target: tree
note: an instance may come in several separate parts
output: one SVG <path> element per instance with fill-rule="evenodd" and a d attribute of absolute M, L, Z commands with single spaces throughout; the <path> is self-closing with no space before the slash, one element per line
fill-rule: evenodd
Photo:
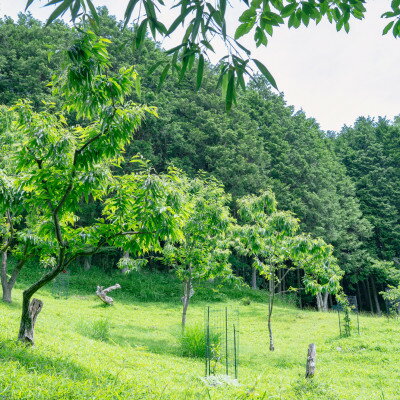
<path fill-rule="evenodd" d="M 340 289 L 340 281 L 342 274 L 332 253 L 334 249 L 321 239 L 313 239 L 309 236 L 297 235 L 299 228 L 298 220 L 289 212 L 278 211 L 274 194 L 270 191 L 266 191 L 257 196 L 247 196 L 238 200 L 238 211 L 242 224 L 237 229 L 236 234 L 238 250 L 253 258 L 255 267 L 265 276 L 269 283 L 268 324 L 269 336 L 269 349 L 273 352 L 275 348 L 272 329 L 272 317 L 276 290 L 282 279 L 291 271 L 300 268 L 304 271 L 303 282 L 305 290 L 315 295 L 322 292 L 338 293 Z M 281 277 L 277 275 L 277 271 L 282 268 L 286 271 Z"/>
<path fill-rule="evenodd" d="M 311 21 L 320 22 L 323 18 L 336 25 L 335 29 L 349 31 L 351 18 L 363 19 L 366 11 L 365 0 L 328 0 L 317 2 L 313 0 L 303 1 L 293 0 L 286 3 L 281 0 L 259 0 L 238 2 L 230 4 L 225 0 L 219 0 L 212 3 L 193 0 L 173 1 L 170 9 L 179 7 L 180 13 L 168 28 L 158 19 L 161 11 L 168 12 L 162 0 L 146 0 L 142 2 L 138 0 L 127 0 L 125 15 L 125 26 L 134 16 L 138 29 L 135 45 L 140 48 L 149 27 L 154 39 L 159 35 L 163 37 L 173 34 L 180 24 L 184 26 L 185 32 L 182 36 L 181 44 L 169 50 L 170 60 L 155 64 L 154 68 L 162 68 L 160 82 L 165 79 L 168 73 L 176 71 L 181 78 L 197 64 L 197 87 L 201 87 L 205 60 L 208 52 L 215 52 L 211 41 L 215 36 L 225 44 L 228 53 L 220 59 L 220 82 L 228 111 L 236 100 L 236 87 L 245 88 L 244 74 L 250 74 L 251 64 L 258 69 L 276 89 L 276 82 L 266 67 L 259 61 L 251 57 L 251 52 L 238 40 L 249 32 L 254 33 L 254 41 L 257 46 L 268 44 L 268 36 L 272 36 L 274 29 L 286 23 L 290 27 L 297 28 L 302 25 L 308 26 Z M 54 0 L 47 4 L 55 7 L 48 19 L 48 24 L 69 11 L 74 22 L 80 18 L 87 19 L 94 25 L 100 20 L 91 0 Z M 391 4 L 391 10 L 382 15 L 391 20 L 384 29 L 384 35 L 391 30 L 395 37 L 400 37 L 400 1 L 394 0 Z M 245 9 L 239 18 L 239 25 L 234 27 L 227 17 L 227 5 L 234 7 L 243 6 Z M 26 10 L 32 4 L 36 0 L 27 0 Z M 233 37 L 229 32 L 236 28 Z"/>
<path fill-rule="evenodd" d="M 36 247 L 42 263 L 49 269 L 38 280 L 24 290 L 19 340 L 33 344 L 33 331 L 36 318 L 42 307 L 42 302 L 31 298 L 41 288 L 52 280 L 78 257 L 99 252 L 107 245 L 118 247 L 135 254 L 161 250 L 161 241 L 182 239 L 181 228 L 185 206 L 181 201 L 180 181 L 176 171 L 172 169 L 163 175 L 156 175 L 146 163 L 141 162 L 138 171 L 130 174 L 120 174 L 118 169 L 123 159 L 122 154 L 146 113 L 154 115 L 155 109 L 126 100 L 126 96 L 137 88 L 138 77 L 133 68 L 121 68 L 117 73 L 111 73 L 107 45 L 108 41 L 88 32 L 80 37 L 69 50 L 64 72 L 53 79 L 53 95 L 59 96 L 64 105 L 63 111 L 56 111 L 49 103 L 45 111 L 35 112 L 28 101 L 21 101 L 6 111 L 14 118 L 8 132 L 20 139 L 13 155 L 17 162 L 17 173 L 16 186 L 23 188 L 24 196 L 21 200 L 26 213 L 35 218 L 31 228 L 41 240 Z M 82 199 L 95 199 L 103 202 L 102 215 L 91 225 L 81 225 L 77 217 Z M 73 115 L 77 123 L 71 126 L 67 124 L 66 115 Z"/>
<path fill-rule="evenodd" d="M 231 274 L 231 269 L 228 261 L 229 255 L 229 228 L 233 222 L 228 205 L 230 196 L 225 193 L 222 185 L 215 179 L 200 176 L 188 182 L 186 190 L 187 194 L 187 201 L 189 209 L 188 216 L 182 228 L 184 238 L 183 242 L 178 244 L 170 243 L 166 244 L 163 251 L 163 261 L 167 264 L 173 266 L 178 277 L 183 282 L 183 292 L 182 301 L 183 305 L 182 316 L 182 331 L 185 327 L 187 311 L 196 283 L 218 277 L 225 277 Z"/>

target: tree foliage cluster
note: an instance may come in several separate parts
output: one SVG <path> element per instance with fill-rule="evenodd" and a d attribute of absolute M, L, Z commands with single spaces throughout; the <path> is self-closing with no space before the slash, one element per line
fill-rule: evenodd
<path fill-rule="evenodd" d="M 141 76 L 141 92 L 138 83 L 126 99 L 157 105 L 160 118 L 151 118 L 139 127 L 134 139 L 126 146 L 124 160 L 120 159 L 122 172 L 129 173 L 137 170 L 137 163 L 125 162 L 139 153 L 149 160 L 157 171 L 167 171 L 170 166 L 178 167 L 194 178 L 200 169 L 221 181 L 233 200 L 272 188 L 282 210 L 291 210 L 300 220 L 300 229 L 324 240 L 334 246 L 334 254 L 345 273 L 344 284 L 347 293 L 358 293 L 364 307 L 371 310 L 379 307 L 379 300 L 374 295 L 388 283 L 396 284 L 396 266 L 386 262 L 397 257 L 395 240 L 398 224 L 396 215 L 396 146 L 394 141 L 398 139 L 398 125 L 385 121 L 387 134 L 372 134 L 382 156 L 379 161 L 371 144 L 368 162 L 376 165 L 374 176 L 362 184 L 372 189 L 375 199 L 363 197 L 363 190 L 359 188 L 363 179 L 362 165 L 363 133 L 357 123 L 354 129 L 345 128 L 342 134 L 334 138 L 321 131 L 315 121 L 287 106 L 283 97 L 273 93 L 267 79 L 259 75 L 237 99 L 237 105 L 226 115 L 218 86 L 218 68 L 205 63 L 203 71 L 202 89 L 194 93 L 197 86 L 197 75 L 189 74 L 183 78 L 176 75 L 167 80 L 146 73 L 155 64 L 168 62 L 168 56 L 148 39 L 144 39 L 139 49 L 132 45 L 141 32 L 136 29 L 126 29 L 103 9 L 97 10 L 100 34 L 113 42 L 108 46 L 113 71 L 118 74 L 119 68 L 134 65 Z M 50 72 L 59 69 L 60 56 L 52 47 L 53 43 L 72 42 L 77 33 L 64 24 L 51 24 L 45 30 L 39 29 L 40 23 L 30 17 L 22 16 L 16 24 L 10 19 L 1 20 L 0 29 L 2 53 L 7 61 L 2 69 L 3 102 L 9 105 L 27 94 L 24 90 L 16 91 L 19 80 L 26 79 L 31 89 L 34 110 L 40 110 L 43 106 L 42 99 L 54 102 L 57 110 L 60 100 L 52 95 L 46 81 L 30 66 L 42 63 Z M 80 221 L 88 221 L 99 216 L 100 210 L 92 203 L 81 208 Z M 241 265 L 252 265 L 251 257 L 234 253 L 230 255 Z M 278 289 L 284 291 L 297 278 L 290 272 Z M 34 55 L 26 45 L 27 34 L 31 35 L 38 50 Z M 14 59 L 20 60 L 21 72 L 17 75 L 13 73 L 12 63 Z M 14 42 L 11 52 L 5 40 L 12 32 Z M 368 121 L 371 131 L 378 132 L 376 122 Z M 75 123 L 76 116 L 68 114 L 68 124 Z M 382 173 L 387 179 L 387 185 L 377 178 Z M 236 213 L 238 205 L 228 200 Z M 387 193 L 388 202 L 382 196 L 383 192 Z M 392 155 L 389 163 L 386 151 Z M 378 240 L 381 245 L 370 245 Z M 382 218 L 382 207 L 386 210 Z M 23 62 L 28 58 L 31 64 Z"/>
<path fill-rule="evenodd" d="M 28 100 L 20 100 L 11 107 L 4 106 L 1 110 L 2 128 L 0 132 L 1 143 L 9 147 L 9 156 L 2 159 L 0 208 L 1 222 L 1 253 L 15 252 L 23 262 L 34 257 L 44 268 L 41 276 L 23 291 L 22 312 L 18 338 L 33 345 L 35 320 L 44 304 L 32 296 L 40 289 L 54 279 L 79 257 L 100 253 L 108 246 L 115 247 L 133 256 L 134 260 L 124 256 L 123 266 L 133 268 L 143 261 L 137 258 L 152 253 L 160 254 L 163 261 L 172 265 L 184 285 L 182 327 L 185 328 L 186 314 L 195 281 L 229 275 L 231 271 L 229 256 L 236 224 L 228 204 L 230 198 L 215 178 L 200 175 L 192 180 L 175 168 L 169 167 L 164 173 L 156 173 L 147 161 L 134 157 L 129 161 L 136 164 L 134 171 L 122 171 L 125 149 L 147 114 L 156 116 L 156 110 L 152 107 L 140 104 L 130 99 L 133 94 L 140 95 L 137 72 L 131 67 L 121 67 L 112 72 L 107 46 L 111 41 L 88 31 L 80 34 L 69 49 L 61 71 L 54 75 L 50 85 L 61 106 L 50 102 L 45 103 L 42 110 L 36 111 Z M 315 263 L 303 263 L 305 290 L 320 292 L 329 284 L 336 294 L 339 290 L 340 269 L 322 269 Z M 267 243 L 275 236 L 278 241 L 291 234 L 290 226 L 298 224 L 292 216 L 277 212 L 275 205 L 270 211 L 270 219 L 259 219 L 258 226 L 264 231 L 258 235 Z M 102 212 L 89 223 L 80 223 L 83 202 L 99 202 Z M 14 269 L 12 278 L 7 279 L 7 260 L 3 258 L 2 270 L 3 296 L 7 290 L 11 301 L 11 290 L 22 264 Z M 305 245 L 298 246 L 296 254 L 304 260 L 316 252 L 306 244 L 313 239 L 303 238 Z M 323 255 L 320 262 L 330 264 L 331 248 L 320 239 Z M 274 201 L 272 195 L 261 195 L 256 202 L 261 208 Z M 274 244 L 290 249 L 296 245 L 289 241 L 280 243 Z M 290 253 L 281 253 L 278 261 L 285 264 Z M 240 237 L 251 237 L 250 232 L 242 227 Z"/>

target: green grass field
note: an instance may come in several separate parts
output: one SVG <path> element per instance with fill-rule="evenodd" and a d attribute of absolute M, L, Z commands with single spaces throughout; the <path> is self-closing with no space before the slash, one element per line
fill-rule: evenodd
<path fill-rule="evenodd" d="M 128 289 L 114 292 L 115 303 L 114 307 L 105 307 L 88 289 L 98 276 L 89 273 L 81 288 L 75 283 L 69 299 L 55 299 L 48 290 L 43 290 L 35 296 L 44 301 L 44 308 L 37 320 L 35 348 L 25 347 L 15 341 L 19 325 L 21 289 L 15 290 L 13 305 L 0 304 L 0 399 L 265 399 L 342 400 L 400 399 L 400 321 L 366 316 L 361 317 L 361 335 L 354 334 L 349 338 L 340 338 L 338 334 L 337 314 L 298 310 L 289 306 L 277 305 L 274 317 L 276 352 L 269 352 L 266 319 L 266 304 L 259 301 L 246 306 L 237 299 L 214 302 L 215 307 L 230 305 L 240 309 L 240 348 L 239 385 L 209 387 L 202 381 L 204 364 L 202 360 L 182 356 L 180 345 L 180 304 L 174 288 L 164 288 L 171 301 L 142 301 L 129 293 L 134 290 L 134 285 Z M 315 378 L 308 382 L 303 378 L 308 344 L 315 341 L 317 348 L 317 372 Z M 206 303 L 201 292 L 188 311 L 188 325 L 201 324 Z M 154 288 L 159 290 L 165 282 L 157 278 Z M 117 278 L 109 276 L 108 280 L 114 284 Z M 124 278 L 126 288 L 129 278 Z"/>

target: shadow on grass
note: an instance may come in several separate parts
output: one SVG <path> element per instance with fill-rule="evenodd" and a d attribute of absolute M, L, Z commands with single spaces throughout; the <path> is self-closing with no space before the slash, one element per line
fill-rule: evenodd
<path fill-rule="evenodd" d="M 138 326 L 129 325 L 124 327 L 124 332 L 131 332 L 125 335 L 121 335 L 113 332 L 110 336 L 111 342 L 120 346 L 125 346 L 127 345 L 133 348 L 141 348 L 149 352 L 162 355 L 162 354 L 176 356 L 182 356 L 179 344 L 179 333 L 176 334 L 176 343 L 170 338 L 159 338 L 159 333 L 157 329 Z M 174 335 L 175 331 L 170 333 Z"/>
<path fill-rule="evenodd" d="M 95 381 L 98 377 L 94 375 L 87 369 L 67 359 L 46 356 L 36 353 L 36 350 L 23 344 L 10 341 L 0 341 L 0 358 L 2 363 L 11 362 L 17 362 L 21 367 L 25 368 L 27 373 L 32 373 L 47 374 L 53 376 L 60 375 L 76 381 L 89 379 Z"/>

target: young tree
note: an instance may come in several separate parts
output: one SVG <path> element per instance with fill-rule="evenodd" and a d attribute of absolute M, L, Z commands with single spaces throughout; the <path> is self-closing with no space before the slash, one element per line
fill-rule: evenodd
<path fill-rule="evenodd" d="M 228 236 L 230 227 L 234 221 L 230 214 L 228 203 L 231 197 L 226 194 L 221 184 L 213 178 L 204 178 L 200 176 L 187 182 L 187 200 L 190 211 L 182 229 L 184 238 L 183 242 L 178 244 L 168 243 L 164 248 L 164 262 L 174 267 L 177 275 L 183 284 L 183 292 L 182 301 L 183 305 L 182 316 L 182 331 L 185 327 L 187 311 L 196 283 L 217 277 L 225 277 L 232 273 L 228 259 L 230 253 Z"/>
<path fill-rule="evenodd" d="M 322 239 L 313 239 L 307 236 L 297 235 L 299 228 L 299 222 L 291 213 L 278 211 L 274 194 L 270 191 L 266 191 L 257 196 L 247 196 L 238 200 L 238 211 L 242 225 L 236 228 L 237 247 L 239 251 L 253 258 L 255 267 L 265 276 L 269 283 L 268 324 L 269 336 L 269 348 L 272 352 L 275 348 L 272 327 L 272 317 L 276 290 L 283 279 L 289 272 L 299 268 L 304 270 L 303 282 L 305 290 L 314 294 L 328 291 L 332 293 L 338 292 L 340 285 L 341 271 L 337 266 L 332 255 L 332 246 L 328 246 Z M 284 272 L 281 276 L 277 276 L 277 271 L 283 268 Z"/>
<path fill-rule="evenodd" d="M 133 68 L 123 68 L 112 74 L 107 49 L 108 40 L 97 37 L 94 33 L 88 32 L 81 36 L 68 51 L 68 58 L 63 73 L 53 79 L 53 92 L 64 104 L 63 111 L 59 112 L 48 103 L 45 111 L 35 112 L 27 101 L 21 101 L 7 111 L 13 118 L 8 134 L 20 138 L 12 155 L 17 164 L 15 186 L 23 189 L 23 196 L 20 201 L 31 223 L 30 229 L 40 240 L 35 246 L 41 261 L 49 269 L 38 280 L 24 290 L 19 340 L 33 344 L 33 331 L 36 318 L 42 307 L 42 302 L 32 298 L 37 291 L 52 280 L 78 257 L 93 254 L 102 250 L 107 245 L 119 247 L 131 253 L 139 254 L 161 249 L 161 241 L 182 239 L 181 228 L 184 212 L 184 205 L 181 200 L 180 180 L 173 168 L 163 175 L 157 175 L 143 162 L 137 172 L 127 175 L 119 174 L 118 167 L 123 160 L 122 153 L 147 112 L 155 115 L 155 109 L 126 100 L 127 96 L 138 87 L 138 77 Z M 94 199 L 103 203 L 102 216 L 90 225 L 80 225 L 78 215 L 83 200 Z M 68 125 L 66 116 L 77 122 L 73 125 Z"/>

